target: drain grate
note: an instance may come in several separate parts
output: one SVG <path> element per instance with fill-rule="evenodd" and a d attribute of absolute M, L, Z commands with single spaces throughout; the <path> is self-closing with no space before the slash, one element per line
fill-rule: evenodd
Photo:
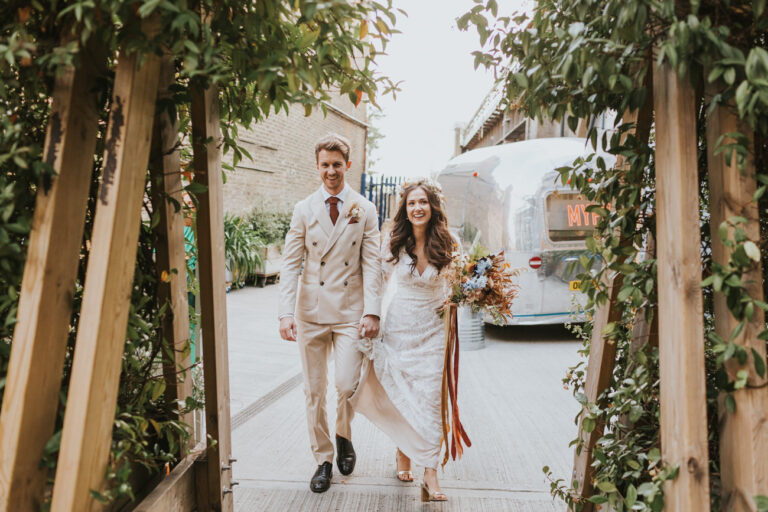
<path fill-rule="evenodd" d="M 231 417 L 231 429 L 234 430 L 246 423 L 249 420 L 291 391 L 302 383 L 303 377 L 302 373 L 298 373 L 249 405 Z"/>

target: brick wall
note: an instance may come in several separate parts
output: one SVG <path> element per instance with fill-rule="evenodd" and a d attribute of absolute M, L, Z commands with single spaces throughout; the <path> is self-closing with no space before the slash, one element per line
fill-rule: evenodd
<path fill-rule="evenodd" d="M 234 171 L 227 172 L 227 181 L 223 188 L 225 212 L 241 216 L 257 205 L 266 202 L 277 208 L 290 210 L 296 202 L 315 191 L 321 184 L 314 157 L 314 143 L 327 132 L 335 132 L 348 138 L 352 145 L 350 157 L 352 166 L 346 175 L 347 182 L 354 190 L 359 191 L 364 163 L 367 118 L 364 103 L 356 108 L 346 96 L 332 99 L 326 117 L 319 107 L 307 118 L 301 106 L 296 106 L 288 113 L 272 114 L 269 118 L 246 129 L 240 128 L 240 142 L 251 154 L 253 162 L 246 158 L 240 162 Z M 223 156 L 224 161 L 231 163 L 231 153 Z"/>

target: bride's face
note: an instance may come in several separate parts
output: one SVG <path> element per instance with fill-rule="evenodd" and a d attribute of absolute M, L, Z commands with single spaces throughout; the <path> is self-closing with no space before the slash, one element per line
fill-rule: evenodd
<path fill-rule="evenodd" d="M 406 201 L 406 210 L 408 219 L 414 227 L 423 226 L 427 225 L 431 217 L 431 210 L 426 192 L 420 188 L 416 188 L 408 194 Z"/>

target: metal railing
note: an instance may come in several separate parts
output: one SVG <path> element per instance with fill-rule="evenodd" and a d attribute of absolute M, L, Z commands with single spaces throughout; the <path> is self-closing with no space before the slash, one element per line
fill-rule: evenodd
<path fill-rule="evenodd" d="M 378 216 L 379 227 L 380 229 L 385 220 L 390 219 L 395 213 L 394 209 L 397 207 L 397 198 L 398 189 L 404 180 L 402 177 L 363 174 L 361 182 L 361 194 L 373 203 L 376 207 Z"/>

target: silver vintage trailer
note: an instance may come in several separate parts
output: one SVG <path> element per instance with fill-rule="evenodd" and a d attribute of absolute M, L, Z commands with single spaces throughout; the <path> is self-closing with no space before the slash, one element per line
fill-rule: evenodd
<path fill-rule="evenodd" d="M 451 159 L 437 177 L 446 197 L 448 218 L 451 229 L 467 248 L 477 236 L 480 242 L 493 252 L 504 249 L 506 258 L 513 267 L 521 270 L 518 280 L 520 290 L 512 308 L 513 316 L 508 323 L 512 325 L 553 324 L 584 320 L 583 306 L 587 300 L 578 290 L 577 275 L 584 271 L 578 262 L 580 255 L 586 252 L 585 240 L 593 230 L 598 217 L 586 211 L 589 202 L 567 185 L 562 185 L 557 168 L 569 165 L 578 157 L 588 155 L 592 150 L 582 138 L 552 138 L 530 140 L 472 150 Z"/>

